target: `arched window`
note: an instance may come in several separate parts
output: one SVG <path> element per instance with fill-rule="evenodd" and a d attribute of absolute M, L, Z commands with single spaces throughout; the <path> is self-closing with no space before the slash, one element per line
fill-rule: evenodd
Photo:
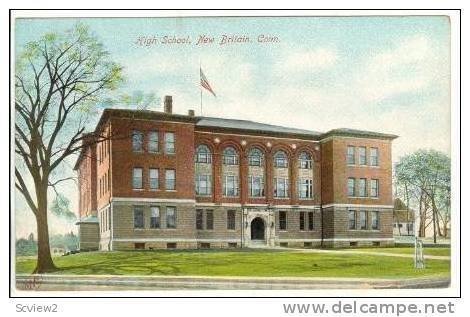
<path fill-rule="evenodd" d="M 274 157 L 274 166 L 277 168 L 287 168 L 288 166 L 288 159 L 286 153 L 283 151 L 277 151 Z"/>
<path fill-rule="evenodd" d="M 312 167 L 312 160 L 310 155 L 309 154 L 305 152 L 301 152 L 300 156 L 299 157 L 299 168 L 302 169 L 311 169 Z"/>
<path fill-rule="evenodd" d="M 249 165 L 252 166 L 262 166 L 263 162 L 264 156 L 260 149 L 256 148 L 252 148 L 249 152 Z"/>
<path fill-rule="evenodd" d="M 144 139 L 143 133 L 137 130 L 133 130 L 132 133 L 132 148 L 134 152 L 142 152 L 143 150 L 143 137 Z"/>
<path fill-rule="evenodd" d="M 196 158 L 195 156 L 196 163 L 211 163 L 211 153 L 209 147 L 205 145 L 199 145 L 196 150 Z"/>
<path fill-rule="evenodd" d="M 233 147 L 228 147 L 224 149 L 223 154 L 223 164 L 228 165 L 238 165 L 238 155 L 236 151 Z"/>

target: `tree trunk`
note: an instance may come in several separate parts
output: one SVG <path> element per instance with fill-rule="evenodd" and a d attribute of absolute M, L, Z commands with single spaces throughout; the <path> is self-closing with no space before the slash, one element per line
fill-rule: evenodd
<path fill-rule="evenodd" d="M 58 270 L 57 269 L 53 262 L 50 251 L 49 236 L 48 228 L 47 209 L 47 184 L 44 188 L 37 188 L 37 195 L 38 206 L 36 218 L 37 226 L 38 246 L 38 250 L 37 265 L 33 273 L 43 273 L 50 272 Z"/>

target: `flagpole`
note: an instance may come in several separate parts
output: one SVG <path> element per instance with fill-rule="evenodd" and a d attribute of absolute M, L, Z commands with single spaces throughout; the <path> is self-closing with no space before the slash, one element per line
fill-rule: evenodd
<path fill-rule="evenodd" d="M 200 105 L 201 117 L 203 114 L 202 98 L 202 92 L 201 77 L 201 60 L 200 63 L 200 78 L 199 82 L 200 92 Z"/>

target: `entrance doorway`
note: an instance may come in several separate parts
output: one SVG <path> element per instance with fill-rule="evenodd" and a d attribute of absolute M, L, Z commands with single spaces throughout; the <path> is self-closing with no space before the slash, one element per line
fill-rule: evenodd
<path fill-rule="evenodd" d="M 263 219 L 259 217 L 257 217 L 253 219 L 251 223 L 251 240 L 265 240 L 265 224 Z"/>

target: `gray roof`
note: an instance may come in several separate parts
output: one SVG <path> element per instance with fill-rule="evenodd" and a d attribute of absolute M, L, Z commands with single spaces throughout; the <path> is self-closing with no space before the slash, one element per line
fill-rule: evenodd
<path fill-rule="evenodd" d="M 293 128 L 274 125 L 267 124 L 246 120 L 231 119 L 208 117 L 199 117 L 199 121 L 195 125 L 203 127 L 216 127 L 232 129 L 245 130 L 249 130 L 259 132 L 272 132 L 279 133 L 298 134 L 312 136 L 318 136 L 322 134 L 322 133 L 316 131 Z"/>
<path fill-rule="evenodd" d="M 360 130 L 345 128 L 337 128 L 339 129 L 334 129 L 327 132 L 322 136 L 324 138 L 330 136 L 336 135 L 341 136 L 349 136 L 347 135 L 355 136 L 368 137 L 377 138 L 394 139 L 398 137 L 397 135 L 382 133 L 374 132 L 372 131 Z"/>

